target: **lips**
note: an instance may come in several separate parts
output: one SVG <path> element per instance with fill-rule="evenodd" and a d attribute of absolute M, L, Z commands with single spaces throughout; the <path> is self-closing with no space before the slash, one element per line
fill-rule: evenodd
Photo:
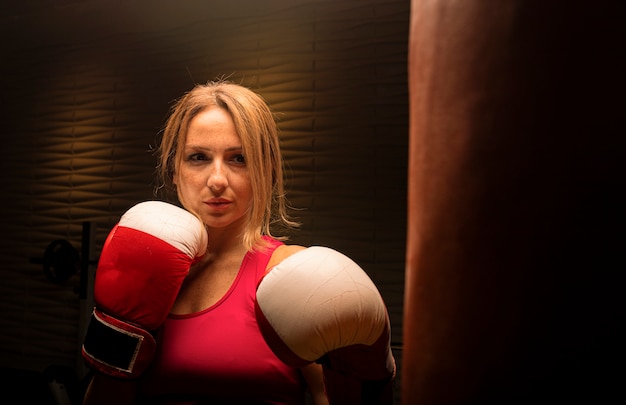
<path fill-rule="evenodd" d="M 215 198 L 207 201 L 205 203 L 212 208 L 217 209 L 224 209 L 228 207 L 232 202 L 229 200 L 222 198 Z"/>

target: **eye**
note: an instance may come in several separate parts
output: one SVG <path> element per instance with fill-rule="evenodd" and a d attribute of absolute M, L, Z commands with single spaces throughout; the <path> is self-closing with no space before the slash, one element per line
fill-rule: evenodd
<path fill-rule="evenodd" d="M 245 158 L 243 154 L 234 154 L 232 158 L 233 161 L 238 164 L 244 165 L 246 162 Z"/>
<path fill-rule="evenodd" d="M 198 161 L 208 161 L 209 159 L 205 154 L 201 153 L 192 153 L 188 155 L 187 156 L 186 160 L 189 161 L 193 162 Z"/>

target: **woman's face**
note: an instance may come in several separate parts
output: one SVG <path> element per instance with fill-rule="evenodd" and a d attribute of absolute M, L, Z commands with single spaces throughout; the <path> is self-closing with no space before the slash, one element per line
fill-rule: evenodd
<path fill-rule="evenodd" d="M 252 202 L 252 189 L 242 149 L 242 145 L 231 117 L 226 111 L 218 107 L 209 107 L 191 120 L 185 144 L 179 152 L 181 156 L 178 169 L 173 177 L 176 184 L 180 201 L 189 210 L 198 214 L 209 228 L 224 228 L 233 226 L 241 228 L 246 220 L 245 215 Z"/>

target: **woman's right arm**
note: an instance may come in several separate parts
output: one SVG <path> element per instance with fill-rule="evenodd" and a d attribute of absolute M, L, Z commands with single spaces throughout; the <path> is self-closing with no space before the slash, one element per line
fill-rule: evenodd
<path fill-rule="evenodd" d="M 135 405 L 138 395 L 138 385 L 136 380 L 125 380 L 110 377 L 104 374 L 96 373 L 92 378 L 87 388 L 83 401 L 83 405 L 108 405 L 112 404 L 119 405 Z"/>

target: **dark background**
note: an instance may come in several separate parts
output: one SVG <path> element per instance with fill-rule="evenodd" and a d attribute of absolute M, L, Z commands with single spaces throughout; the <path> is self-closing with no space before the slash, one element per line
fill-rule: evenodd
<path fill-rule="evenodd" d="M 287 167 L 289 196 L 304 227 L 291 238 L 294 243 L 328 245 L 349 255 L 368 272 L 383 294 L 390 312 L 396 356 L 401 362 L 402 310 L 405 252 L 408 121 L 407 52 L 410 1 L 404 0 L 193 0 L 183 1 L 153 0 L 15 1 L 4 1 L 0 10 L 1 152 L 2 208 L 0 212 L 0 363 L 3 394 L 14 393 L 43 403 L 49 396 L 47 381 L 81 379 L 85 372 L 79 355 L 82 309 L 79 297 L 80 271 L 61 283 L 52 282 L 44 273 L 41 260 L 52 241 L 67 240 L 76 250 L 86 249 L 92 252 L 80 258 L 94 260 L 109 229 L 126 209 L 137 202 L 153 198 L 154 157 L 150 153 L 172 101 L 195 84 L 224 76 L 260 92 L 278 115 Z M 83 226 L 87 222 L 91 227 L 89 246 L 84 246 Z"/>

